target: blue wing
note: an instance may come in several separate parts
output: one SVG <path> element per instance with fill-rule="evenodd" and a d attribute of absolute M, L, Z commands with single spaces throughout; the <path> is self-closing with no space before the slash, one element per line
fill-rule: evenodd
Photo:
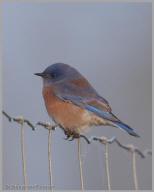
<path fill-rule="evenodd" d="M 63 81 L 65 82 L 57 83 L 54 87 L 54 93 L 58 98 L 63 100 L 67 102 L 71 102 L 74 103 L 74 104 L 84 108 L 89 111 L 90 111 L 99 116 L 106 119 L 113 121 L 120 121 L 111 113 L 111 109 L 108 103 L 105 99 L 98 95 L 98 93 L 92 88 L 88 82 L 87 81 L 88 85 L 84 84 L 84 86 L 80 87 L 68 81 Z"/>

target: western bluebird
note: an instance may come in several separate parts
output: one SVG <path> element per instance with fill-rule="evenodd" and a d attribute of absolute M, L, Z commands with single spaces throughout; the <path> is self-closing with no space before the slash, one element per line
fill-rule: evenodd
<path fill-rule="evenodd" d="M 96 91 L 90 84 L 77 70 L 70 66 L 66 64 L 61 63 L 57 63 L 48 67 L 41 73 L 34 74 L 43 77 L 43 88 L 42 92 L 44 99 L 47 111 L 49 115 L 60 127 L 64 129 L 65 134 L 69 137 L 72 136 L 72 138 L 79 136 L 80 132 L 85 132 L 91 126 L 105 125 L 117 127 L 122 129 L 126 131 L 131 135 L 138 137 L 138 136 L 131 127 L 121 121 L 113 114 L 108 102 L 96 92 Z"/>

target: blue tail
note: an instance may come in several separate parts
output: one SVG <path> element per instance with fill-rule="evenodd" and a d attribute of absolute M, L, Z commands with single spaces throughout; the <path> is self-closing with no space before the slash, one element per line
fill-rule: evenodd
<path fill-rule="evenodd" d="M 85 108 L 90 111 L 103 118 L 110 121 L 111 123 L 112 121 L 112 125 L 114 125 L 116 127 L 121 128 L 126 131 L 129 132 L 127 133 L 133 136 L 138 137 L 139 137 L 139 135 L 135 133 L 133 129 L 127 125 L 121 122 L 114 114 L 106 112 L 102 110 L 98 109 L 97 108 L 90 105 L 86 104 Z"/>
<path fill-rule="evenodd" d="M 139 135 L 134 132 L 134 130 L 127 125 L 121 122 L 111 122 L 116 125 L 115 126 L 123 129 L 129 133 L 127 134 L 129 134 L 136 137 L 141 137 Z"/>

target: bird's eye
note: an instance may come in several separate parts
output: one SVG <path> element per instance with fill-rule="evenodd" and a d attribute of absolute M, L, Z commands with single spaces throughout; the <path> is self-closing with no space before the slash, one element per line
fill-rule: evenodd
<path fill-rule="evenodd" d="M 52 78 L 55 78 L 56 76 L 55 72 L 54 74 L 53 72 L 51 75 Z"/>

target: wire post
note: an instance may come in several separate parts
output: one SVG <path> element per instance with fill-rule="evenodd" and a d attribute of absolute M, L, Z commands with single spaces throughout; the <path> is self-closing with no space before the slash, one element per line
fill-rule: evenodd
<path fill-rule="evenodd" d="M 108 144 L 106 141 L 105 146 L 105 153 L 106 167 L 107 180 L 108 188 L 109 192 L 111 190 L 110 179 L 109 167 L 109 163 L 108 152 Z"/>
<path fill-rule="evenodd" d="M 24 190 L 28 189 L 27 188 L 27 183 L 26 168 L 25 156 L 24 145 L 24 122 L 23 118 L 20 118 L 21 126 L 21 138 L 22 152 L 22 160 L 24 175 Z"/>
<path fill-rule="evenodd" d="M 138 190 L 138 183 L 136 169 L 136 158 L 134 146 L 132 144 L 131 148 L 132 147 L 130 151 L 131 151 L 132 155 L 132 159 L 133 171 L 134 184 L 135 190 Z"/>
<path fill-rule="evenodd" d="M 49 167 L 50 181 L 50 186 L 51 192 L 53 192 L 53 183 L 52 170 L 52 163 L 51 150 L 51 139 L 52 133 L 51 135 L 52 129 L 49 129 L 48 145 L 48 149 L 49 163 Z"/>
<path fill-rule="evenodd" d="M 81 155 L 81 151 L 80 140 L 80 136 L 78 139 L 78 157 L 79 161 L 80 173 L 81 186 L 82 192 L 84 192 L 84 187 L 83 174 L 82 166 Z"/>

